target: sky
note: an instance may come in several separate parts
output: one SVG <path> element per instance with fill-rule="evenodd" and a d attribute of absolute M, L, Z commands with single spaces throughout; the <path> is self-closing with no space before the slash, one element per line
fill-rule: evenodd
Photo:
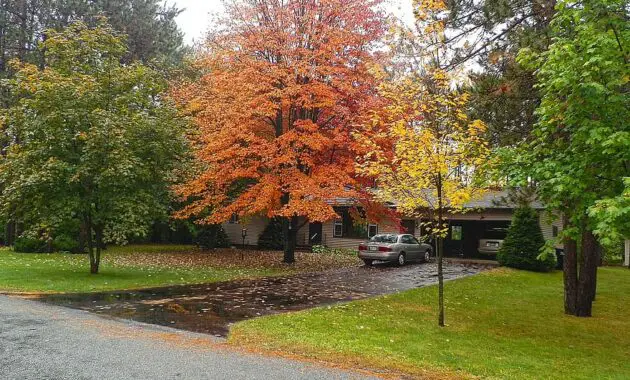
<path fill-rule="evenodd" d="M 185 41 L 189 44 L 195 41 L 201 40 L 205 32 L 209 26 L 211 13 L 220 13 L 222 10 L 221 0 L 166 0 L 170 4 L 176 4 L 178 8 L 185 9 L 179 17 L 177 21 L 180 27 L 185 34 Z M 399 17 L 409 20 L 411 16 L 411 0 L 388 0 L 387 9 Z"/>

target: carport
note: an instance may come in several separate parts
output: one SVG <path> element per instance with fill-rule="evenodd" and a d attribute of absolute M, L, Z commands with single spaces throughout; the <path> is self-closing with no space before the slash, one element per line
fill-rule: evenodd
<path fill-rule="evenodd" d="M 478 240 L 484 237 L 499 238 L 503 239 L 505 230 L 509 227 L 511 222 L 508 220 L 485 220 L 450 220 L 448 237 L 444 241 L 444 255 L 447 257 L 472 258 L 489 258 L 478 253 Z"/>

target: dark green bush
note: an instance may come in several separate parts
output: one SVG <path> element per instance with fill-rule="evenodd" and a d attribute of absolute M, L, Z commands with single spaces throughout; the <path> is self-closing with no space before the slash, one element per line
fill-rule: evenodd
<path fill-rule="evenodd" d="M 44 253 L 48 251 L 48 246 L 46 242 L 42 240 L 34 238 L 21 236 L 17 238 L 14 243 L 13 250 L 19 253 Z"/>
<path fill-rule="evenodd" d="M 55 237 L 53 241 L 53 249 L 57 252 L 76 252 L 78 249 L 78 245 L 79 245 L 77 240 L 68 235 L 63 234 Z"/>
<path fill-rule="evenodd" d="M 208 225 L 206 226 L 200 226 L 197 230 L 195 239 L 195 243 L 201 248 L 205 250 L 210 250 L 216 248 L 229 248 L 231 245 L 229 238 L 221 225 Z"/>
<path fill-rule="evenodd" d="M 282 228 L 282 222 L 277 218 L 272 218 L 263 231 L 259 236 L 258 243 L 258 248 L 262 249 L 275 250 L 282 250 L 284 247 L 284 238 Z"/>
<path fill-rule="evenodd" d="M 520 207 L 515 210 L 513 220 L 511 224 L 506 237 L 500 250 L 497 255 L 497 259 L 501 265 L 514 268 L 535 271 L 548 271 L 554 268 L 556 263 L 555 255 L 551 254 L 545 255 L 539 259 L 540 254 L 545 242 L 539 223 L 538 215 L 537 211 L 529 207 Z"/>

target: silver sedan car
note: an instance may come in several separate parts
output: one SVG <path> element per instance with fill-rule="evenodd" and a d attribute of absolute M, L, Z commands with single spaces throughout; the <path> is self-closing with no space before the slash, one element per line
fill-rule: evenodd
<path fill-rule="evenodd" d="M 409 261 L 428 261 L 431 255 L 432 249 L 430 245 L 419 242 L 413 235 L 407 234 L 380 234 L 373 236 L 369 241 L 359 245 L 359 258 L 363 260 L 366 265 L 372 265 L 374 261 L 396 262 L 399 266 L 403 266 Z"/>

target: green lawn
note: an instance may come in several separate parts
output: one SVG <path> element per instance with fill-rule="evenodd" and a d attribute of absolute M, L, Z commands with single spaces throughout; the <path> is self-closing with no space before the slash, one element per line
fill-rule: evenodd
<path fill-rule="evenodd" d="M 87 255 L 53 254 L 17 254 L 6 248 L 0 249 L 0 292 L 91 292 L 111 290 L 144 288 L 180 284 L 187 284 L 213 282 L 246 277 L 254 277 L 279 274 L 285 272 L 283 268 L 268 268 L 263 265 L 241 266 L 236 265 L 232 266 L 210 262 L 214 257 L 210 254 L 202 254 L 192 246 L 162 245 L 135 245 L 123 247 L 112 247 L 103 253 L 100 275 L 90 275 Z"/>
<path fill-rule="evenodd" d="M 563 315 L 562 273 L 543 274 L 501 269 L 446 284 L 446 315 L 448 327 L 441 329 L 436 326 L 437 287 L 423 288 L 389 296 L 330 307 L 245 321 L 234 326 L 229 339 L 232 344 L 261 350 L 354 366 L 389 370 L 431 378 L 480 376 L 485 378 L 574 379 L 630 379 L 630 270 L 621 268 L 602 268 L 599 273 L 599 291 L 593 318 L 580 319 Z"/>

